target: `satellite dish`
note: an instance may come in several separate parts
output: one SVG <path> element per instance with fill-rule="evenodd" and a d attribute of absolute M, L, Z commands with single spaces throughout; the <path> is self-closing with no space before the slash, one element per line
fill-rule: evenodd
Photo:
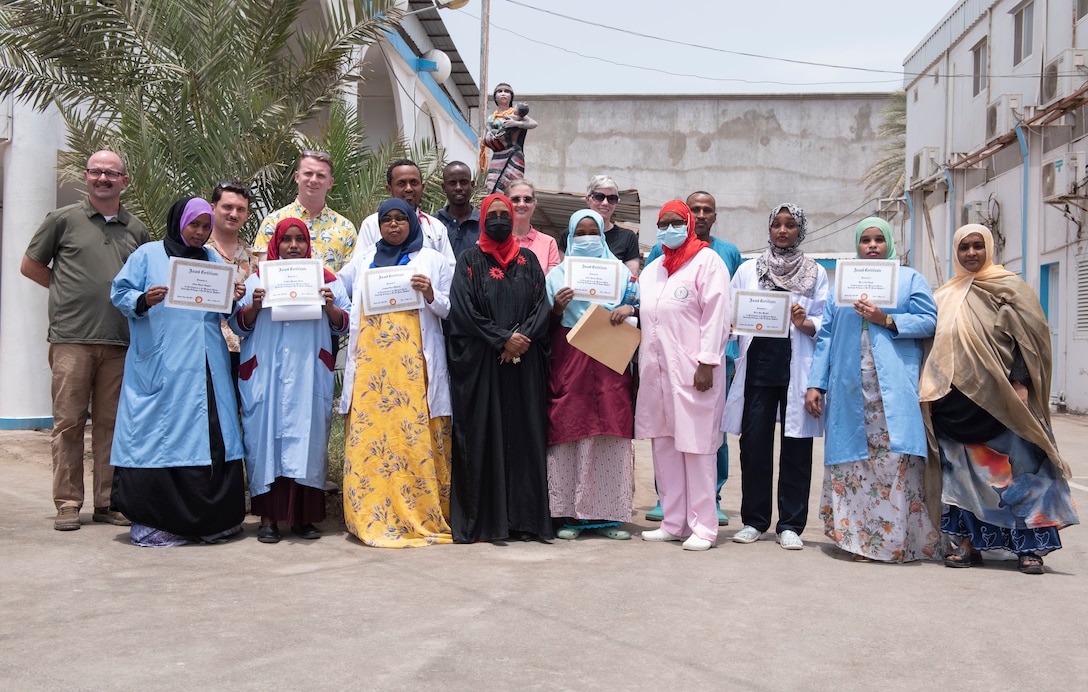
<path fill-rule="evenodd" d="M 436 48 L 426 52 L 423 58 L 426 60 L 433 61 L 436 65 L 436 69 L 431 75 L 437 83 L 441 84 L 448 80 L 451 74 L 452 68 L 452 64 L 450 59 L 446 53 Z"/>

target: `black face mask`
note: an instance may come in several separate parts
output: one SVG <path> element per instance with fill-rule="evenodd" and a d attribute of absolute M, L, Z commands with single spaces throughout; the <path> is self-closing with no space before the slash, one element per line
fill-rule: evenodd
<path fill-rule="evenodd" d="M 485 219 L 484 228 L 485 233 L 489 238 L 498 243 L 502 243 L 511 235 L 512 229 L 512 219 L 509 217 L 491 217 Z"/>

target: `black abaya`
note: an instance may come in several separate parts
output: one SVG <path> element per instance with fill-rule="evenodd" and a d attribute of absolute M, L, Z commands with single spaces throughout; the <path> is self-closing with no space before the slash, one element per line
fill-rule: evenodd
<path fill-rule="evenodd" d="M 506 270 L 478 247 L 471 247 L 459 256 L 451 288 L 450 341 L 448 350 L 453 418 L 453 443 L 451 509 L 451 526 L 455 542 L 467 543 L 508 538 L 511 532 L 531 533 L 543 538 L 552 538 L 546 465 L 548 352 L 548 306 L 544 274 L 532 252 L 522 248 Z M 499 357 L 514 328 L 533 342 L 518 363 L 500 363 Z"/>

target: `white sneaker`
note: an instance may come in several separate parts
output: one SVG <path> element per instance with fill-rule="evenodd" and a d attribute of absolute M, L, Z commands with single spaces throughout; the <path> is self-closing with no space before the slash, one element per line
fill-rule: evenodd
<path fill-rule="evenodd" d="M 778 534 L 778 541 L 782 548 L 788 550 L 803 550 L 804 544 L 797 533 L 791 530 L 785 530 Z"/>
<path fill-rule="evenodd" d="M 684 541 L 682 546 L 684 550 L 695 551 L 704 551 L 714 547 L 714 542 L 704 539 L 693 534 Z"/>
<path fill-rule="evenodd" d="M 750 525 L 746 525 L 732 537 L 732 541 L 739 543 L 749 544 L 757 541 L 760 539 L 762 532 Z"/>
<path fill-rule="evenodd" d="M 655 542 L 659 542 L 680 541 L 684 539 L 680 536 L 674 535 L 662 528 L 649 531 L 643 531 L 641 534 L 641 538 L 646 541 Z"/>

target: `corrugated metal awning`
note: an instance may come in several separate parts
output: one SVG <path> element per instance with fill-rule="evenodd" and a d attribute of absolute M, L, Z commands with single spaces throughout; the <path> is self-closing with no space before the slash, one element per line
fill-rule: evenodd
<path fill-rule="evenodd" d="M 566 233 L 570 216 L 576 211 L 587 208 L 584 192 L 565 192 L 536 189 L 534 194 L 536 198 L 536 208 L 532 221 L 533 227 L 554 237 Z M 611 218 L 613 222 L 638 232 L 640 220 L 640 199 L 637 189 L 619 191 L 620 199 Z"/>

